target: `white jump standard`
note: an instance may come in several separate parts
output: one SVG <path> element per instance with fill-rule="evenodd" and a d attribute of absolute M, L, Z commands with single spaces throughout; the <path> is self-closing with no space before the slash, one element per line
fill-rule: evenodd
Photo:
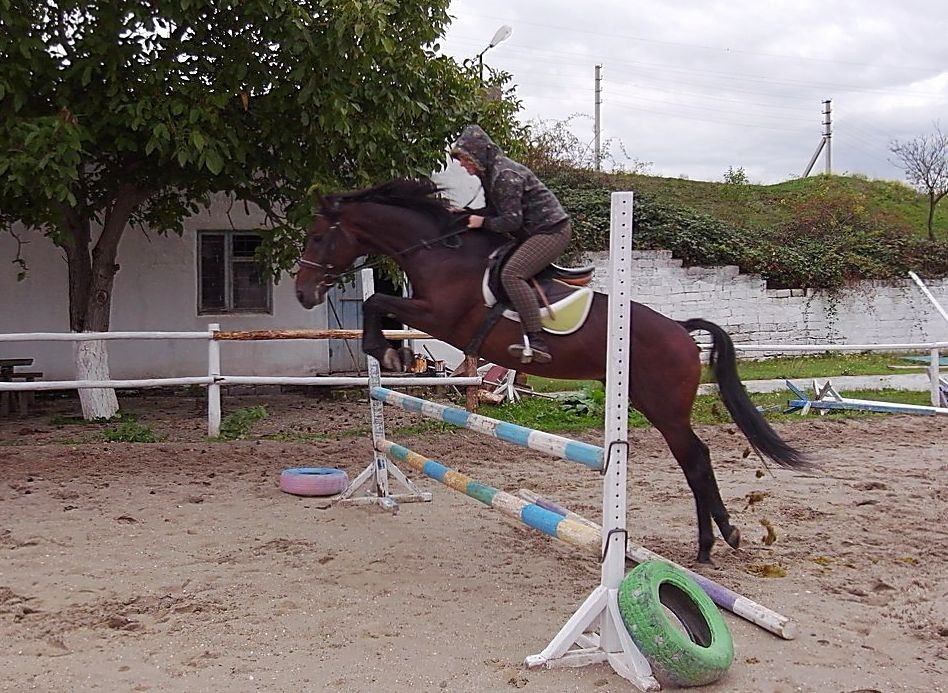
<path fill-rule="evenodd" d="M 525 517 L 536 515 L 543 531 L 557 537 L 557 531 L 544 526 L 554 524 L 569 532 L 576 525 L 577 538 L 598 535 L 603 557 L 600 584 L 542 652 L 527 658 L 525 663 L 531 667 L 581 666 L 606 662 L 620 675 L 644 691 L 661 690 L 648 662 L 632 641 L 621 618 L 618 605 L 618 588 L 625 574 L 627 533 L 626 528 L 628 396 L 631 332 L 631 308 L 632 192 L 612 194 L 610 255 L 612 259 L 608 325 L 607 355 L 611 368 L 606 386 L 606 423 L 603 449 L 597 449 L 594 468 L 601 468 L 605 457 L 602 530 L 596 530 L 580 523 L 562 524 L 568 520 L 508 494 L 499 495 L 493 487 L 487 487 L 385 439 L 380 398 L 402 407 L 411 400 L 397 393 L 391 394 L 376 385 L 372 391 L 373 438 L 376 457 L 375 470 L 384 472 L 395 467 L 395 460 L 428 469 L 435 478 L 452 480 L 446 484 L 475 497 L 487 493 L 483 501 L 498 499 L 498 505 L 505 505 L 508 497 L 517 501 L 510 508 L 530 525 Z M 481 421 L 468 427 L 501 438 L 497 431 L 508 432 L 507 427 Z M 445 420 L 446 409 L 425 404 L 411 404 L 420 412 Z M 561 442 L 554 446 L 527 445 L 561 457 L 568 447 Z M 509 429 L 511 441 L 523 445 L 533 436 Z M 370 380 L 378 375 L 377 364 L 370 358 Z M 363 484 L 370 477 L 368 468 L 361 476 Z M 466 425 L 473 420 L 464 412 L 463 418 Z M 377 496 L 381 496 L 381 485 L 376 482 Z M 350 487 L 346 497 L 351 499 L 354 488 Z M 369 498 L 365 501 L 381 501 L 381 497 Z"/>

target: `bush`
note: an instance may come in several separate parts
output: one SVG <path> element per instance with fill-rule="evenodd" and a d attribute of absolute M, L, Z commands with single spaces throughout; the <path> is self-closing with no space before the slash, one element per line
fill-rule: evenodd
<path fill-rule="evenodd" d="M 743 229 L 683 206 L 664 202 L 647 193 L 636 191 L 634 225 L 636 248 L 669 250 L 687 266 L 737 265 L 744 272 L 761 274 L 772 288 L 836 289 L 852 281 L 902 279 L 910 269 L 935 277 L 948 275 L 948 243 L 927 241 L 913 234 L 905 222 L 872 208 L 864 194 L 825 183 L 809 194 L 774 200 L 788 220 L 766 229 Z M 572 261 L 582 253 L 608 250 L 610 196 L 617 185 L 628 190 L 629 180 L 587 170 L 561 170 L 545 179 L 571 216 L 574 237 L 565 257 Z M 743 192 L 747 185 L 737 182 L 740 170 L 732 173 L 733 183 L 720 187 Z M 892 185 L 891 194 L 901 193 L 901 188 Z"/>

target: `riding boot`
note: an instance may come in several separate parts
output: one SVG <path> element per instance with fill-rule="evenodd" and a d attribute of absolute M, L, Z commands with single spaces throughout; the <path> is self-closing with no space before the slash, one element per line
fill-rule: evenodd
<path fill-rule="evenodd" d="M 508 348 L 508 352 L 525 364 L 533 362 L 540 364 L 546 364 L 552 362 L 552 354 L 550 349 L 546 342 L 545 337 L 542 331 L 530 332 L 525 334 L 524 343 L 511 344 Z"/>

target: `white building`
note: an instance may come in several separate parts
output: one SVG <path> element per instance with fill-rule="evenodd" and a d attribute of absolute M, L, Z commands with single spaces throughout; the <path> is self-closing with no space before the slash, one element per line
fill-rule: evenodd
<path fill-rule="evenodd" d="M 112 304 L 112 331 L 201 331 L 218 322 L 223 330 L 361 328 L 361 287 L 340 287 L 330 294 L 328 302 L 307 312 L 295 299 L 292 277 L 285 274 L 277 284 L 261 278 L 252 260 L 264 214 L 252 207 L 247 214 L 242 203 L 232 205 L 221 195 L 203 211 L 185 220 L 183 236 L 126 230 L 119 249 Z M 16 240 L 7 232 L 0 236 L 0 334 L 22 332 L 69 332 L 67 266 L 63 253 L 41 234 L 19 230 L 18 235 L 23 242 L 21 255 L 30 268 L 24 281 L 17 281 Z M 357 341 L 284 340 L 220 343 L 223 375 L 308 375 L 349 371 L 365 363 Z M 117 379 L 205 375 L 207 371 L 207 343 L 202 340 L 119 340 L 108 342 L 111 376 Z M 42 371 L 46 380 L 72 380 L 75 374 L 72 342 L 0 342 L 0 358 L 33 357 L 32 369 Z M 478 194 L 479 183 L 451 161 L 446 172 L 434 176 L 460 205 Z M 439 343 L 427 343 L 438 358 L 446 358 L 451 366 L 460 361 L 459 352 Z"/>

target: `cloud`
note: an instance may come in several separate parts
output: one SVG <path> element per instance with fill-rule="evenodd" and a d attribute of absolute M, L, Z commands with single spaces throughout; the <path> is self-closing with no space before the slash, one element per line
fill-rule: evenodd
<path fill-rule="evenodd" d="M 719 181 L 729 166 L 744 168 L 753 182 L 771 183 L 800 175 L 822 137 L 822 100 L 832 99 L 833 127 L 832 150 L 834 171 L 900 179 L 903 173 L 889 161 L 888 146 L 892 139 L 908 139 L 928 132 L 948 106 L 948 42 L 944 38 L 944 23 L 932 19 L 945 14 L 939 2 L 911 0 L 904 2 L 798 2 L 704 1 L 560 3 L 525 0 L 516 4 L 494 0 L 455 0 L 450 11 L 455 18 L 444 43 L 444 51 L 460 60 L 477 56 L 502 23 L 514 27 L 512 37 L 482 55 L 486 66 L 510 72 L 525 107 L 523 119 L 563 120 L 576 113 L 589 115 L 573 120 L 573 130 L 584 142 L 593 138 L 594 66 L 602 63 L 602 137 L 618 139 L 633 158 L 653 162 L 653 174 Z"/>

